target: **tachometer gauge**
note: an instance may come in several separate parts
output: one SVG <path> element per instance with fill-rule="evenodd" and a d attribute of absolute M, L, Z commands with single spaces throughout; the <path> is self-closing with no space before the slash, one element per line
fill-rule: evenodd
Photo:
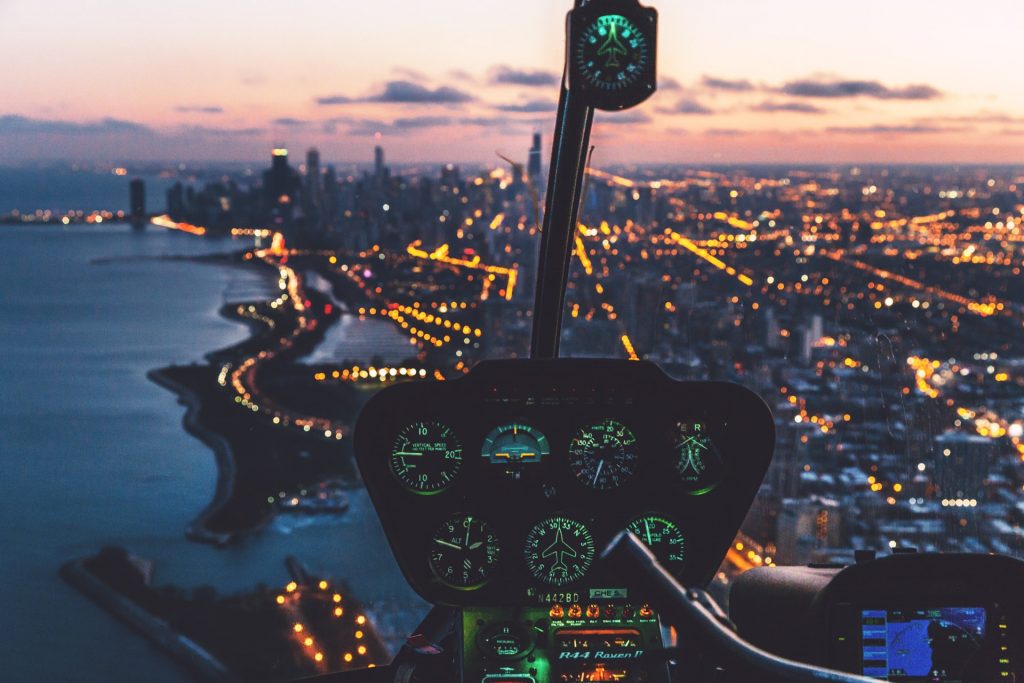
<path fill-rule="evenodd" d="M 539 463 L 544 458 L 550 454 L 550 448 L 547 438 L 536 429 L 528 425 L 520 423 L 511 423 L 498 426 L 489 433 L 484 440 L 482 448 L 482 456 L 491 463 L 501 465 Z"/>
<path fill-rule="evenodd" d="M 446 521 L 432 537 L 430 549 L 430 566 L 435 575 L 443 582 L 453 588 L 468 590 L 480 587 L 489 579 L 498 562 L 500 547 L 498 539 L 485 520 L 468 514 L 458 514 Z"/>
<path fill-rule="evenodd" d="M 678 423 L 676 427 L 674 449 L 676 456 L 676 469 L 688 494 L 699 495 L 709 492 L 721 482 L 725 474 L 724 463 L 707 430 L 703 423 Z"/>
<path fill-rule="evenodd" d="M 531 530 L 527 536 L 524 553 L 527 565 L 531 573 L 536 579 L 549 584 L 559 586 L 580 580 L 588 571 L 595 555 L 595 545 L 591 533 L 583 523 L 566 517 L 555 516 L 538 523 Z"/>
<path fill-rule="evenodd" d="M 413 422 L 401 430 L 393 446 L 389 461 L 391 471 L 411 491 L 427 495 L 441 492 L 453 482 L 461 467 L 462 461 L 462 445 L 452 429 L 441 423 L 432 421 Z"/>
<path fill-rule="evenodd" d="M 577 479 L 586 486 L 600 490 L 614 489 L 620 486 L 635 472 L 638 456 L 636 437 L 624 424 L 612 419 L 606 419 L 600 422 L 585 426 L 577 432 L 569 447 L 569 464 Z"/>
<path fill-rule="evenodd" d="M 673 522 L 663 517 L 651 515 L 634 519 L 626 528 L 639 538 L 652 552 L 663 566 L 670 571 L 676 571 L 682 568 L 684 560 L 685 539 L 679 527 Z"/>

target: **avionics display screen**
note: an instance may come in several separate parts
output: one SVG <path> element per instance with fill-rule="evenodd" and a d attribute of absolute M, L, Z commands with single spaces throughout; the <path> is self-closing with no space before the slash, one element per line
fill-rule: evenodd
<path fill-rule="evenodd" d="M 863 674 L 884 680 L 911 683 L 921 682 L 970 683 L 981 682 L 977 677 L 982 664 L 982 644 L 986 631 L 987 612 L 983 607 L 944 607 L 929 609 L 861 610 Z"/>

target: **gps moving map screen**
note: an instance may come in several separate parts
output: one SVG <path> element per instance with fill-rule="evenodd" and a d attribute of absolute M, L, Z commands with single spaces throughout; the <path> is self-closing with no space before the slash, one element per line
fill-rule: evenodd
<path fill-rule="evenodd" d="M 945 607 L 933 609 L 863 610 L 861 614 L 863 659 L 863 674 L 890 681 L 913 682 L 971 683 L 981 680 L 976 677 L 986 626 L 986 609 L 979 607 Z"/>

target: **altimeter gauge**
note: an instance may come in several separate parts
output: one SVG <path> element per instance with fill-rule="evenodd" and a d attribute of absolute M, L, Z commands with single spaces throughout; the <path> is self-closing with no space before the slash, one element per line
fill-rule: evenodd
<path fill-rule="evenodd" d="M 651 551 L 665 568 L 674 573 L 678 572 L 683 567 L 685 551 L 685 538 L 679 527 L 672 521 L 664 517 L 655 515 L 647 515 L 634 520 L 627 526 L 628 530 L 639 538 Z"/>
<path fill-rule="evenodd" d="M 524 554 L 527 565 L 532 575 L 538 580 L 551 585 L 560 586 L 580 580 L 585 576 L 593 561 L 595 554 L 595 543 L 589 530 L 582 522 L 563 516 L 556 516 L 541 521 L 532 528 L 527 536 Z"/>
<path fill-rule="evenodd" d="M 605 490 L 617 488 L 630 478 L 635 470 L 639 457 L 636 437 L 628 427 L 614 419 L 606 419 L 599 422 L 587 425 L 580 429 L 571 442 L 569 448 L 569 465 L 577 479 L 586 486 L 599 490 Z"/>
<path fill-rule="evenodd" d="M 714 489 L 725 478 L 725 464 L 708 432 L 706 424 L 681 422 L 675 425 L 674 436 L 675 468 L 683 483 L 686 492 L 692 495 L 701 495 Z"/>
<path fill-rule="evenodd" d="M 569 26 L 569 45 L 570 89 L 582 95 L 594 107 L 612 110 L 623 109 L 639 103 L 651 95 L 656 87 L 656 45 L 657 11 L 643 7 L 635 0 L 593 0 L 586 5 L 570 13 Z"/>
<path fill-rule="evenodd" d="M 452 429 L 446 425 L 435 421 L 418 421 L 408 425 L 399 432 L 389 457 L 389 465 L 392 472 L 408 489 L 416 493 L 427 495 L 439 493 L 448 487 L 454 480 L 462 465 L 462 445 Z"/>
<path fill-rule="evenodd" d="M 480 587 L 489 579 L 498 564 L 500 549 L 498 538 L 487 522 L 480 518 L 469 514 L 458 514 L 445 521 L 431 539 L 429 559 L 431 569 L 442 582 L 453 588 L 468 590 Z"/>

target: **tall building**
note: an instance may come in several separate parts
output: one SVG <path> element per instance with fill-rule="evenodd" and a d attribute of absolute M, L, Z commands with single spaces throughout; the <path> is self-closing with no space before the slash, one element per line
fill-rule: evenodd
<path fill-rule="evenodd" d="M 533 138 L 533 144 L 529 151 L 527 174 L 530 181 L 539 186 L 542 172 L 541 165 L 541 133 L 534 133 Z"/>
<path fill-rule="evenodd" d="M 268 221 L 282 228 L 289 226 L 293 214 L 296 195 L 300 187 L 300 179 L 297 171 L 288 164 L 288 150 L 280 145 L 272 150 L 272 167 L 263 173 L 263 188 Z"/>
<path fill-rule="evenodd" d="M 167 212 L 172 220 L 179 221 L 184 218 L 185 210 L 185 202 L 184 187 L 181 182 L 176 182 L 166 191 L 166 198 Z"/>
<path fill-rule="evenodd" d="M 277 202 L 292 191 L 291 176 L 291 168 L 288 162 L 288 150 L 283 147 L 275 147 L 272 152 L 272 166 L 264 175 L 264 186 L 268 196 L 272 200 Z"/>
<path fill-rule="evenodd" d="M 320 156 L 319 151 L 315 148 L 311 148 L 307 151 L 306 174 L 305 191 L 308 202 L 314 207 L 320 207 L 322 203 L 322 180 L 320 166 Z"/>
<path fill-rule="evenodd" d="M 382 180 L 385 173 L 385 162 L 384 151 L 382 147 L 378 145 L 375 147 L 374 154 L 374 177 L 378 182 Z"/>
<path fill-rule="evenodd" d="M 145 185 L 143 180 L 139 178 L 133 178 L 130 183 L 130 204 L 131 222 L 134 228 L 139 229 L 145 225 L 146 219 L 146 208 Z"/>

